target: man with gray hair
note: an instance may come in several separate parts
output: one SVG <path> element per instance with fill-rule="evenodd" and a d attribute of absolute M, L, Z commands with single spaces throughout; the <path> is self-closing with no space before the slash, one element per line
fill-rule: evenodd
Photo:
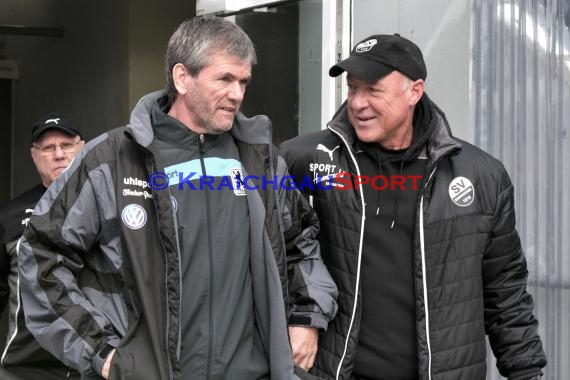
<path fill-rule="evenodd" d="M 43 347 L 87 378 L 152 380 L 181 379 L 294 379 L 307 377 L 316 353 L 318 330 L 325 330 L 336 312 L 336 288 L 319 255 L 317 217 L 297 190 L 267 186 L 252 190 L 239 186 L 247 175 L 271 178 L 274 185 L 287 175 L 285 163 L 274 151 L 268 117 L 247 118 L 238 112 L 257 57 L 250 39 L 237 25 L 221 19 L 194 19 L 183 22 L 171 37 L 166 54 L 167 90 L 147 95 L 134 108 L 129 125 L 104 134 L 90 142 L 69 170 L 50 188 L 34 212 L 20 246 L 20 272 L 23 279 L 22 296 L 28 327 Z"/>

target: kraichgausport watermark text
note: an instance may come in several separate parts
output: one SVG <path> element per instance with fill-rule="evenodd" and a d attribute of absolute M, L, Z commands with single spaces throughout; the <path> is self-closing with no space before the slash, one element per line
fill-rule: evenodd
<path fill-rule="evenodd" d="M 349 190 L 353 189 L 358 190 L 364 185 L 369 185 L 375 190 L 417 190 L 423 176 L 419 175 L 393 175 L 389 176 L 379 175 L 374 176 L 354 175 L 348 172 L 340 172 L 332 175 L 311 177 L 307 176 L 298 178 L 288 175 L 281 177 L 275 176 L 271 177 L 267 176 L 246 175 L 242 176 L 240 172 L 236 170 L 232 175 L 224 176 L 217 176 L 201 175 L 195 172 L 186 173 L 176 172 L 177 176 L 169 175 L 163 172 L 154 172 L 148 178 L 148 187 L 154 190 L 164 190 L 170 186 L 177 186 L 177 190 L 231 190 L 235 191 L 267 189 L 300 190 Z"/>

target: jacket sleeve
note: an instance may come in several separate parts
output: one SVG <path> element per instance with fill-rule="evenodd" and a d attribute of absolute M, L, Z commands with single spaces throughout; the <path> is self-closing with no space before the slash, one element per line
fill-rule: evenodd
<path fill-rule="evenodd" d="M 40 345 L 65 364 L 85 374 L 95 372 L 100 375 L 104 358 L 99 357 L 98 352 L 109 345 L 115 347 L 119 344 L 119 335 L 109 319 L 109 305 L 113 303 L 113 295 L 101 292 L 101 288 L 110 287 L 110 284 L 100 284 L 94 272 L 105 273 L 111 284 L 113 275 L 113 265 L 104 259 L 98 242 L 107 236 L 112 227 L 112 203 L 109 199 L 113 187 L 94 171 L 89 174 L 82 165 L 75 170 L 68 169 L 53 183 L 37 205 L 20 242 L 18 254 L 21 295 L 27 326 Z M 101 206 L 101 202 L 107 202 L 106 206 Z M 92 184 L 99 182 L 98 188 Z"/>
<path fill-rule="evenodd" d="M 513 187 L 504 167 L 500 164 L 497 190 L 497 201 L 493 216 L 493 225 L 489 242 L 484 253 L 483 268 L 485 315 L 485 326 L 493 352 L 497 360 L 497 367 L 502 375 L 511 379 L 528 379 L 540 373 L 541 368 L 546 365 L 546 359 L 537 330 L 538 323 L 533 314 L 534 305 L 532 297 L 526 290 L 528 271 L 520 240 L 515 227 L 515 219 Z"/>
<path fill-rule="evenodd" d="M 287 253 L 287 265 L 289 289 L 289 301 L 291 312 L 289 319 L 289 324 L 311 326 L 326 330 L 329 322 L 333 319 L 337 311 L 337 288 L 321 258 L 318 239 L 319 225 L 317 216 L 310 206 L 308 202 L 295 187 L 283 159 L 279 156 L 277 167 L 278 177 L 286 179 L 286 186 L 279 186 L 279 197 L 280 211 Z"/>

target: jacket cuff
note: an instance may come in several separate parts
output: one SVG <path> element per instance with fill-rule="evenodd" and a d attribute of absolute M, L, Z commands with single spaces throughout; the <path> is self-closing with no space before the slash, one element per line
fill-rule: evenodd
<path fill-rule="evenodd" d="M 105 362 L 107 358 L 113 349 L 116 347 L 108 342 L 103 344 L 101 348 L 97 352 L 92 359 L 92 363 L 91 363 L 93 368 L 99 376 L 102 376 L 102 370 Z"/>
<path fill-rule="evenodd" d="M 509 380 L 537 380 L 541 378 L 543 374 L 540 369 L 541 368 L 526 368 L 528 369 L 516 370 L 514 371 L 509 374 L 508 379 Z"/>
<path fill-rule="evenodd" d="M 321 331 L 326 331 L 328 327 L 329 320 L 322 315 L 317 313 L 313 313 L 307 314 L 308 313 L 296 314 L 294 313 L 290 315 L 288 324 L 291 326 L 301 326 L 314 327 Z"/>

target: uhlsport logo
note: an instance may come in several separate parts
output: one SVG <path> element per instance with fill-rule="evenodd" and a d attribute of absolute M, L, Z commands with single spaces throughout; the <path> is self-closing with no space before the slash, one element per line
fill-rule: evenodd
<path fill-rule="evenodd" d="M 143 207 L 137 204 L 129 204 L 123 208 L 121 215 L 124 224 L 131 229 L 135 230 L 139 229 L 145 225 L 147 220 L 146 212 Z"/>
<path fill-rule="evenodd" d="M 361 53 L 366 52 L 372 49 L 373 46 L 377 44 L 377 40 L 375 39 L 371 39 L 357 45 L 355 49 L 356 52 Z"/>
<path fill-rule="evenodd" d="M 473 184 L 469 179 L 460 176 L 453 179 L 450 184 L 448 189 L 450 197 L 454 204 L 461 207 L 465 207 L 471 205 L 473 202 L 475 197 Z"/>

